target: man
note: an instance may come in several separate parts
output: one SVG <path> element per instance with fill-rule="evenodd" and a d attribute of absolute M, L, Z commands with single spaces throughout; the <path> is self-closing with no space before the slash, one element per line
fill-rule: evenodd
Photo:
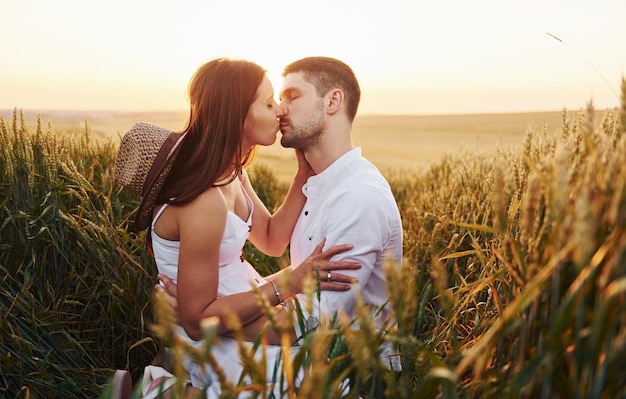
<path fill-rule="evenodd" d="M 285 68 L 283 74 L 284 81 L 280 95 L 284 115 L 281 120 L 282 146 L 301 150 L 316 174 L 309 178 L 302 190 L 307 198 L 291 237 L 290 250 L 292 264 L 298 264 L 310 254 L 317 243 L 326 238 L 326 246 L 349 242 L 354 245 L 352 250 L 336 255 L 334 259 L 356 261 L 362 265 L 361 269 L 342 273 L 355 275 L 363 301 L 375 311 L 387 302 L 386 282 L 383 267 L 388 255 L 399 267 L 402 260 L 402 226 L 400 214 L 388 183 L 373 164 L 361 156 L 361 149 L 354 147 L 352 140 L 352 124 L 357 112 L 360 99 L 359 84 L 351 68 L 339 60 L 326 57 L 308 57 L 292 63 Z M 321 311 L 329 316 L 339 311 L 347 313 L 353 320 L 355 316 L 355 290 L 339 292 L 323 291 L 314 313 Z M 382 327 L 391 320 L 391 311 L 388 305 L 376 317 L 377 326 Z M 394 369 L 399 369 L 399 358 L 393 355 L 390 347 L 383 349 L 383 356 L 389 356 Z M 332 272 L 320 278 L 332 280 Z"/>

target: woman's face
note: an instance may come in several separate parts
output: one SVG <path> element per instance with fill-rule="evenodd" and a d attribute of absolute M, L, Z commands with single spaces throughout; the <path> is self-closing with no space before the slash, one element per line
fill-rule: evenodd
<path fill-rule="evenodd" d="M 283 114 L 282 108 L 278 105 L 274 99 L 274 91 L 271 83 L 267 76 L 265 76 L 257 90 L 256 96 L 248 111 L 244 125 L 244 140 L 243 144 L 246 152 L 251 146 L 258 145 L 268 146 L 274 144 L 279 128 L 279 120 Z"/>

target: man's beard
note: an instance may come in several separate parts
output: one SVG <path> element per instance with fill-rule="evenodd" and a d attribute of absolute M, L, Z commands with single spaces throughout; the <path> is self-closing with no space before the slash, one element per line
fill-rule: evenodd
<path fill-rule="evenodd" d="M 298 125 L 294 125 L 289 121 L 289 127 L 292 128 L 288 135 L 283 134 L 281 138 L 281 145 L 286 148 L 291 148 L 305 150 L 316 147 L 324 131 L 324 114 L 321 108 L 316 108 L 309 118 Z"/>

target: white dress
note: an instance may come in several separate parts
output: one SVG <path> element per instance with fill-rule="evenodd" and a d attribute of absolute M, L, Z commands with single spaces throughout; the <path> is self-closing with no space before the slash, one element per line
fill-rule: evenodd
<path fill-rule="evenodd" d="M 253 203 L 243 190 L 244 194 L 249 205 L 250 213 L 247 220 L 242 220 L 238 215 L 229 211 L 227 215 L 225 229 L 220 246 L 219 267 L 218 298 L 251 290 L 251 285 L 260 286 L 266 283 L 262 276 L 243 258 L 242 249 L 249 235 L 253 210 Z M 165 204 L 153 219 L 151 233 L 154 255 L 159 272 L 167 275 L 173 282 L 177 282 L 179 242 L 166 240 L 158 236 L 154 231 L 154 225 L 167 205 Z M 218 335 L 218 340 L 212 351 L 217 360 L 223 369 L 228 379 L 235 384 L 239 381 L 243 368 L 240 362 L 239 353 L 239 345 L 234 339 Z M 205 365 L 204 369 L 198 365 L 185 358 L 185 367 L 190 374 L 192 386 L 205 389 L 208 398 L 218 398 L 221 392 L 220 386 L 216 375 L 209 365 Z M 266 349 L 267 363 L 267 383 L 271 386 L 275 383 L 274 390 L 279 398 L 280 373 L 274 378 L 274 369 L 278 361 L 282 371 L 282 362 L 281 347 L 270 345 Z M 181 326 L 176 326 L 177 333 L 187 341 L 196 347 L 200 347 L 203 343 L 190 339 Z M 253 343 L 245 343 L 251 348 Z M 256 353 L 261 356 L 259 348 Z M 248 377 L 243 381 L 249 381 Z"/>

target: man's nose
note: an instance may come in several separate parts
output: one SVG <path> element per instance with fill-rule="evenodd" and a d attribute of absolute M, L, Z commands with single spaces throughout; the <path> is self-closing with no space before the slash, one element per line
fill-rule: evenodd
<path fill-rule="evenodd" d="M 288 113 L 287 107 L 286 107 L 282 102 L 277 105 L 277 111 L 278 117 L 283 117 L 287 115 Z"/>

